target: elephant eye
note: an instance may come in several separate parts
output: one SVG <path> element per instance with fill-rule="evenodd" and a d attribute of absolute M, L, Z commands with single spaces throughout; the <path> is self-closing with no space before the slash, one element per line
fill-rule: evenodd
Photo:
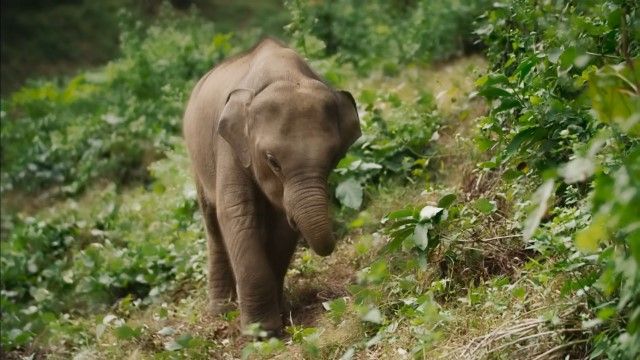
<path fill-rule="evenodd" d="M 279 163 L 275 157 L 272 154 L 268 153 L 267 152 L 266 157 L 267 161 L 270 167 L 275 171 L 280 172 L 281 170 L 280 164 Z"/>

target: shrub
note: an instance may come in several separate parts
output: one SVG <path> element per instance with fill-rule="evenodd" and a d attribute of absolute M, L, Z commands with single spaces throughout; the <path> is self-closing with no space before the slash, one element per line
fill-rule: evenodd
<path fill-rule="evenodd" d="M 482 0 L 437 1 L 375 1 L 345 0 L 326 2 L 307 2 L 293 0 L 286 3 L 293 20 L 287 27 L 297 47 L 310 56 L 320 54 L 338 57 L 339 61 L 353 64 L 359 72 L 365 73 L 375 67 L 384 69 L 386 73 L 393 74 L 399 70 L 398 65 L 417 62 L 424 63 L 435 60 L 443 60 L 462 53 L 466 45 L 472 44 L 472 24 L 469 20 L 482 13 L 490 2 Z"/>
<path fill-rule="evenodd" d="M 530 181 L 543 184 L 532 196 L 529 216 L 520 218 L 525 239 L 546 258 L 561 258 L 556 264 L 556 271 L 572 274 L 574 279 L 566 290 L 568 297 L 585 291 L 591 308 L 583 312 L 585 333 L 595 329 L 596 335 L 591 341 L 592 357 L 636 358 L 640 352 L 640 314 L 638 270 L 640 259 L 637 245 L 640 238 L 638 214 L 630 209 L 640 201 L 640 174 L 638 170 L 640 93 L 639 55 L 640 49 L 637 34 L 640 27 L 637 3 L 629 1 L 540 2 L 525 0 L 496 5 L 484 15 L 476 31 L 484 40 L 494 70 L 478 81 L 478 94 L 491 103 L 490 113 L 478 123 L 483 135 L 477 141 L 481 150 L 490 152 L 492 159 L 480 165 L 486 171 L 504 173 L 507 180 L 517 186 Z"/>
<path fill-rule="evenodd" d="M 2 192 L 17 189 L 31 192 L 60 185 L 62 193 L 75 194 L 97 179 L 108 177 L 119 183 L 148 178 L 144 168 L 169 148 L 169 137 L 179 133 L 183 108 L 192 85 L 202 74 L 232 51 L 231 40 L 232 35 L 215 33 L 213 24 L 192 15 L 176 19 L 160 18 L 157 23 L 146 28 L 123 13 L 121 40 L 121 57 L 98 69 L 83 72 L 66 82 L 45 81 L 22 88 L 1 104 L 2 146 Z"/>

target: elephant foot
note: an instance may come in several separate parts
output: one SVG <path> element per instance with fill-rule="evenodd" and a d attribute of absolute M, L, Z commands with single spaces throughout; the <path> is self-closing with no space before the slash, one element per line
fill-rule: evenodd
<path fill-rule="evenodd" d="M 236 309 L 237 308 L 236 304 L 232 301 L 228 299 L 224 299 L 222 300 L 210 300 L 209 307 L 210 313 L 216 316 L 224 314 Z"/>
<path fill-rule="evenodd" d="M 289 301 L 283 296 L 281 301 L 280 304 L 280 308 L 282 320 L 285 325 L 291 325 L 290 317 L 291 315 L 291 307 Z"/>
<path fill-rule="evenodd" d="M 243 317 L 241 320 L 241 325 L 244 334 L 258 340 L 265 340 L 273 337 L 280 338 L 283 336 L 283 324 L 280 316 L 259 320 L 250 320 Z"/>
<path fill-rule="evenodd" d="M 244 330 L 244 335 L 248 336 L 252 339 L 262 341 L 267 340 L 271 338 L 283 338 L 284 334 L 281 328 L 276 329 L 272 329 L 268 330 L 262 329 L 259 331 Z"/>

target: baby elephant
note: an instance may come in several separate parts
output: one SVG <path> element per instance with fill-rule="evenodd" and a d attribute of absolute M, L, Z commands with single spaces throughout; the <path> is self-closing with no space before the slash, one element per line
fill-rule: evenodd
<path fill-rule="evenodd" d="M 184 118 L 183 130 L 195 177 L 199 200 L 208 238 L 208 281 L 212 311 L 217 314 L 228 311 L 230 304 L 237 296 L 243 327 L 256 322 L 271 334 L 278 335 L 283 325 L 282 316 L 284 312 L 283 281 L 299 237 L 303 237 L 317 255 L 326 256 L 331 254 L 335 246 L 328 206 L 327 177 L 347 149 L 361 134 L 355 102 L 351 94 L 345 91 L 335 91 L 316 74 L 295 51 L 272 39 L 265 39 L 244 54 L 226 60 L 204 76 L 195 87 L 191 95 Z"/>

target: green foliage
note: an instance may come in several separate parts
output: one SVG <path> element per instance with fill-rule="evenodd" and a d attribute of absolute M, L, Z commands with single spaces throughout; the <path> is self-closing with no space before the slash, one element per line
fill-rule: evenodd
<path fill-rule="evenodd" d="M 12 219 L 9 238 L 1 242 L 2 286 L 1 300 L 3 317 L 2 345 L 9 348 L 25 344 L 64 314 L 79 316 L 106 309 L 117 299 L 132 297 L 140 305 L 147 304 L 173 288 L 183 279 L 204 280 L 204 242 L 196 209 L 195 193 L 190 180 L 182 170 L 187 164 L 186 154 L 181 150 L 168 154 L 169 158 L 152 164 L 153 191 L 118 193 L 115 186 L 108 186 L 99 197 L 94 199 L 90 208 L 71 202 L 66 209 L 50 216 L 37 218 L 17 216 Z M 138 333 L 132 329 L 122 328 L 115 333 L 119 337 L 130 337 Z"/>
<path fill-rule="evenodd" d="M 376 1 L 346 0 L 323 2 L 311 2 L 295 0 L 285 2 L 292 16 L 292 21 L 287 27 L 297 47 L 309 56 L 337 56 L 340 62 L 352 63 L 359 72 L 365 73 L 374 68 L 381 68 L 386 74 L 393 75 L 398 73 L 400 64 L 446 59 L 461 53 L 466 45 L 470 45 L 472 28 L 469 20 L 480 14 L 490 2 L 482 0 L 434 1 Z"/>
<path fill-rule="evenodd" d="M 267 358 L 271 357 L 275 354 L 280 351 L 284 348 L 284 344 L 281 340 L 272 337 L 267 340 L 263 341 L 255 341 L 251 342 L 242 349 L 242 359 L 259 358 Z"/>
<path fill-rule="evenodd" d="M 607 70 L 607 76 L 596 70 L 605 64 L 622 62 L 627 57 L 637 53 L 639 44 L 635 41 L 626 45 L 626 54 L 616 52 L 616 44 L 631 31 L 628 26 L 638 27 L 637 20 L 623 28 L 622 24 L 634 19 L 636 10 L 622 12 L 628 4 L 607 1 L 565 2 L 539 2 L 520 0 L 498 6 L 484 15 L 480 27 L 476 31 L 488 45 L 488 55 L 493 64 L 494 71 L 477 80 L 478 94 L 491 103 L 491 113 L 479 123 L 485 137 L 479 141 L 482 150 L 495 149 L 491 167 L 503 164 L 521 169 L 525 167 L 542 172 L 569 160 L 576 144 L 584 143 L 594 136 L 598 126 L 589 112 L 592 106 L 601 116 L 619 118 L 613 114 L 603 114 L 602 108 L 619 110 L 621 116 L 632 114 L 636 103 L 628 97 L 634 92 L 633 76 Z M 589 101 L 582 95 L 595 74 L 598 86 L 591 86 Z M 615 79 L 631 87 L 631 91 L 618 87 Z M 630 20 L 619 21 L 622 15 Z"/>
<path fill-rule="evenodd" d="M 395 251 L 401 248 L 406 249 L 414 249 L 420 252 L 429 253 L 437 246 L 440 241 L 438 234 L 432 230 L 440 221 L 448 219 L 448 211 L 442 208 L 427 205 L 420 210 L 408 208 L 392 212 L 383 219 L 383 223 L 389 223 L 386 228 L 387 232 L 390 237 L 390 241 L 386 246 L 386 251 Z"/>
<path fill-rule="evenodd" d="M 413 104 L 401 101 L 397 94 L 377 92 L 373 90 L 365 89 L 357 96 L 358 102 L 363 109 L 361 124 L 364 134 L 352 147 L 347 155 L 338 164 L 330 181 L 336 185 L 336 197 L 343 206 L 357 210 L 363 205 L 365 187 L 372 189 L 385 184 L 385 179 L 400 178 L 411 181 L 412 177 L 423 175 L 428 165 L 428 157 L 433 151 L 430 141 L 441 120 L 435 109 L 431 95 L 426 93 L 419 95 Z"/>
<path fill-rule="evenodd" d="M 91 66 L 108 61 L 117 54 L 118 33 L 117 22 L 118 9 L 126 6 L 135 11 L 138 8 L 123 0 L 87 1 L 21 1 L 9 0 L 4 2 L 1 16 L 2 28 L 1 39 L 2 67 L 0 71 L 3 97 L 7 95 L 7 90 L 14 91 L 25 79 L 43 75 L 51 75 L 61 71 L 68 72 L 75 65 Z"/>
<path fill-rule="evenodd" d="M 22 88 L 1 104 L 2 178 L 2 192 L 14 189 L 36 191 L 53 186 L 60 186 L 62 193 L 75 194 L 97 179 L 108 177 L 119 183 L 146 179 L 147 175 L 142 169 L 169 148 L 169 138 L 179 133 L 182 112 L 190 88 L 198 78 L 213 65 L 231 52 L 231 35 L 215 34 L 213 25 L 192 15 L 175 20 L 160 18 L 157 23 L 143 30 L 140 23 L 123 13 L 121 40 L 121 57 L 102 68 L 81 73 L 64 84 L 46 82 Z"/>
<path fill-rule="evenodd" d="M 500 2 L 474 1 L 363 1 L 305 2 L 287 1 L 292 20 L 288 30 L 295 42 L 332 84 L 357 88 L 350 66 L 360 75 L 376 69 L 388 78 L 397 75 L 405 64 L 445 59 L 460 53 L 477 36 L 483 40 L 492 69 L 478 80 L 476 96 L 488 102 L 489 113 L 475 120 L 479 134 L 474 140 L 481 160 L 470 174 L 473 185 L 452 190 L 431 182 L 444 173 L 458 170 L 457 158 L 436 168 L 440 131 L 447 136 L 448 125 L 427 90 L 408 100 L 384 86 L 355 90 L 364 135 L 338 164 L 330 179 L 344 219 L 364 208 L 350 225 L 356 238 L 356 280 L 342 296 L 322 303 L 335 327 L 352 318 L 362 327 L 362 335 L 339 349 L 349 359 L 358 351 L 409 337 L 414 357 L 423 357 L 445 332 L 449 311 L 459 302 L 476 311 L 504 311 L 507 302 L 527 303 L 533 295 L 518 273 L 528 273 L 541 288 L 553 277 L 566 279 L 559 293 L 570 303 L 577 298 L 575 335 L 594 357 L 635 358 L 640 354 L 640 220 L 637 211 L 640 200 L 640 60 L 638 5 L 628 0 L 550 1 L 518 0 Z M 171 19 L 163 15 L 148 28 L 123 14 L 120 56 L 102 68 L 82 72 L 68 81 L 44 81 L 24 87 L 1 101 L 2 191 L 37 194 L 48 188 L 67 201 L 35 214 L 3 214 L 1 252 L 2 349 L 11 350 L 62 342 L 64 356 L 110 335 L 118 344 L 145 343 L 152 335 L 161 336 L 159 358 L 200 357 L 220 345 L 196 334 L 167 327 L 151 335 L 147 326 L 126 320 L 131 314 L 192 286 L 203 286 L 206 249 L 185 152 L 176 136 L 189 89 L 213 64 L 248 44 L 256 32 L 248 31 L 247 37 L 215 32 L 215 26 L 191 14 Z M 325 356 L 321 340 L 325 329 L 293 325 L 288 328 L 290 342 L 272 339 L 247 343 L 241 354 L 243 358 L 273 356 L 294 343 L 310 358 Z M 407 201 L 388 213 L 369 234 L 373 210 L 367 208 L 380 189 L 427 180 L 427 199 Z M 308 250 L 295 258 L 293 272 L 304 278 L 316 277 L 324 264 Z M 486 9 L 471 37 L 470 18 Z M 268 335 L 255 325 L 246 334 L 262 338 Z M 490 292 L 505 294 L 501 303 L 489 303 Z M 91 184 L 97 188 L 86 199 L 76 197 Z M 237 311 L 226 314 L 222 320 L 235 321 Z M 132 181 L 144 181 L 136 188 L 125 186 Z M 507 245 L 495 240 L 514 239 Z"/>
<path fill-rule="evenodd" d="M 546 180 L 532 198 L 530 214 L 523 223 L 525 239 L 544 256 L 564 259 L 556 263 L 557 270 L 572 274 L 573 279 L 565 294 L 572 297 L 577 291 L 586 291 L 592 308 L 583 316 L 592 319 L 584 329 L 596 326 L 598 332 L 593 342 L 593 357 L 636 358 L 640 352 L 640 315 L 638 266 L 640 261 L 637 205 L 640 201 L 639 162 L 640 87 L 638 30 L 640 26 L 637 3 L 628 1 L 540 2 L 519 0 L 497 5 L 485 14 L 477 31 L 488 46 L 488 55 L 493 64 L 493 71 L 477 81 L 478 94 L 491 103 L 491 112 L 479 122 L 483 135 L 478 141 L 482 150 L 491 150 L 491 166 L 484 166 L 485 171 L 507 171 L 517 174 L 512 178 L 517 185 L 526 173 Z"/>

